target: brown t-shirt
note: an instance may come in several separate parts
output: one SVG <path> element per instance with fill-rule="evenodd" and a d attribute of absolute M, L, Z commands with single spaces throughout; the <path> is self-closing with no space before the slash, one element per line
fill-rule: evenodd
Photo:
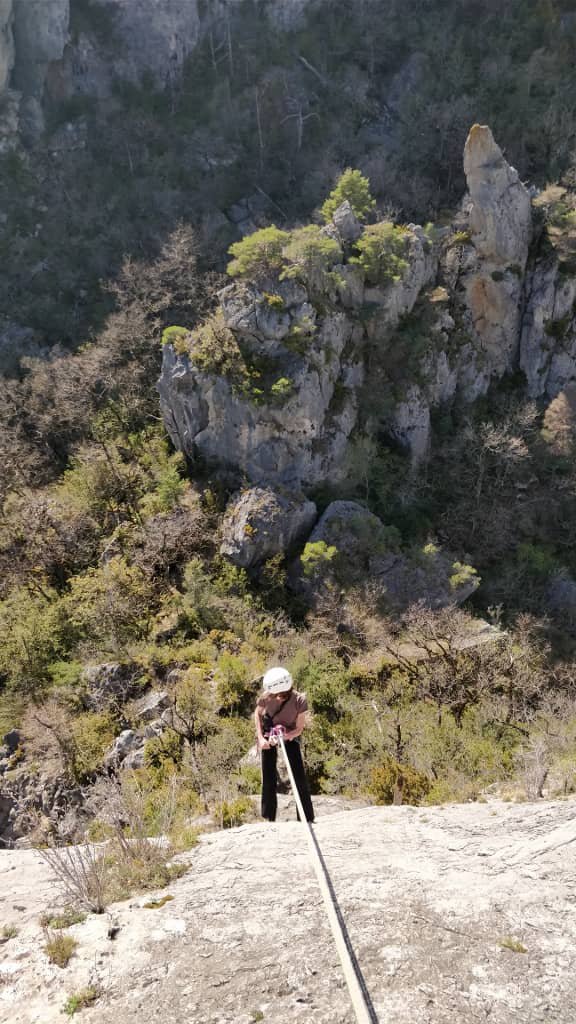
<path fill-rule="evenodd" d="M 281 706 L 275 697 L 261 697 L 258 702 L 257 706 L 261 721 L 265 713 L 273 718 L 274 725 L 282 725 L 289 731 L 295 728 L 298 715 L 307 711 L 308 707 L 306 695 L 293 690 L 288 698 Z"/>

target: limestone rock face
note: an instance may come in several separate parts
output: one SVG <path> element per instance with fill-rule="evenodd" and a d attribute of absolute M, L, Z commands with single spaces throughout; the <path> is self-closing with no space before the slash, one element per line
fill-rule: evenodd
<path fill-rule="evenodd" d="M 0 0 L 0 94 L 6 88 L 14 65 L 14 42 L 12 28 L 13 6 L 13 0 Z"/>
<path fill-rule="evenodd" d="M 562 801 L 466 803 L 427 807 L 365 807 L 320 815 L 314 828 L 378 1021 L 399 1024 L 491 1023 L 568 1024 L 576 1019 L 576 918 L 574 914 L 574 825 L 575 797 Z M 111 918 L 92 914 L 71 930 L 79 946 L 66 971 L 46 963 L 39 917 L 48 908 L 63 905 L 49 868 L 36 850 L 0 851 L 0 891 L 4 924 L 18 926 L 18 935 L 2 948 L 2 1007 L 10 1024 L 62 1024 L 62 1007 L 71 993 L 96 984 L 103 993 L 85 1015 L 92 1024 L 134 1024 L 143 1020 L 200 1024 L 249 1024 L 258 1018 L 278 1024 L 352 1024 L 355 1019 L 307 848 L 303 825 L 293 820 L 257 823 L 202 835 L 196 847 L 181 857 L 191 868 L 165 890 L 136 896 L 113 907 L 119 932 L 113 944 L 107 936 Z M 150 898 L 170 894 L 173 900 L 156 910 L 143 909 Z M 262 877 L 275 874 L 274 899 L 263 889 Z M 523 944 L 525 955 L 503 945 L 508 936 Z"/>
<path fill-rule="evenodd" d="M 519 263 L 522 267 L 525 262 L 532 229 L 530 198 L 528 191 L 520 181 L 517 171 L 507 163 L 488 126 L 474 125 L 469 133 L 464 150 L 464 169 L 472 204 L 470 223 L 474 244 L 481 257 L 499 264 Z"/>
<path fill-rule="evenodd" d="M 362 225 L 355 215 L 349 201 L 345 200 L 335 211 L 333 215 L 333 222 L 337 229 L 342 240 L 347 243 L 354 243 L 360 236 L 363 230 Z"/>
<path fill-rule="evenodd" d="M 464 152 L 464 166 L 470 197 L 467 213 L 473 248 L 466 246 L 469 258 L 467 264 L 460 267 L 460 282 L 464 290 L 463 317 L 476 351 L 469 353 L 460 391 L 464 401 L 470 401 L 487 388 L 492 377 L 498 378 L 514 367 L 518 356 L 523 279 L 532 231 L 530 194 L 521 182 L 515 169 L 506 162 L 488 127 L 475 124 L 469 133 Z"/>
<path fill-rule="evenodd" d="M 404 399 L 397 404 L 389 421 L 388 428 L 390 432 L 410 453 L 412 464 L 416 466 L 424 460 L 429 453 L 431 424 L 430 417 L 430 407 L 420 387 L 416 384 L 410 384 L 407 389 Z"/>
<path fill-rule="evenodd" d="M 48 3 L 31 3 L 27 0 L 14 0 L 14 34 L 16 53 L 14 77 L 16 87 L 26 95 L 41 97 L 48 65 L 61 59 L 68 37 L 70 10 L 70 0 L 52 0 Z"/>
<path fill-rule="evenodd" d="M 164 347 L 162 374 L 158 384 L 166 427 L 175 445 L 193 458 L 199 455 L 212 464 L 223 465 L 239 470 L 253 482 L 299 488 L 338 473 L 357 412 L 357 388 L 362 379 L 363 369 L 355 348 L 360 339 L 358 329 L 343 312 L 333 312 L 322 318 L 313 337 L 308 339 L 306 353 L 293 352 L 270 339 L 269 355 L 278 357 L 277 376 L 291 382 L 291 391 L 280 399 L 271 396 L 256 403 L 237 390 L 223 377 L 199 372 L 188 355 L 177 355 L 169 345 Z M 254 305 L 251 301 L 242 308 L 235 305 L 230 315 L 231 302 L 224 306 L 230 324 L 244 339 L 251 330 L 256 331 Z M 251 344 L 253 349 L 266 347 L 262 334 L 255 334 Z M 301 313 L 308 305 L 304 303 L 290 319 L 290 324 L 301 322 Z M 266 320 L 268 333 L 281 317 L 271 313 Z M 342 359 L 345 347 L 351 354 Z"/>
<path fill-rule="evenodd" d="M 230 503 L 223 521 L 220 552 L 238 566 L 247 569 L 277 554 L 287 552 L 310 531 L 317 514 L 315 503 L 301 498 L 280 494 L 271 489 L 254 487 L 241 494 Z"/>
<path fill-rule="evenodd" d="M 557 259 L 553 256 L 546 256 L 535 264 L 528 273 L 526 288 L 528 299 L 523 318 L 520 352 L 520 365 L 527 379 L 527 392 L 530 397 L 537 398 L 543 396 L 554 397 L 571 381 L 576 380 L 576 325 L 574 321 L 574 310 L 576 299 L 576 278 L 562 273 Z"/>

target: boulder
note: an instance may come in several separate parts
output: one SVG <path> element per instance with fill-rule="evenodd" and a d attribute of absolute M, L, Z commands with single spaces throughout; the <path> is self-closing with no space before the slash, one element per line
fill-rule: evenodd
<path fill-rule="evenodd" d="M 128 729 L 121 732 L 112 745 L 104 757 L 104 763 L 106 767 L 113 768 L 121 764 L 125 767 L 141 767 L 143 760 L 144 737 L 133 730 Z"/>
<path fill-rule="evenodd" d="M 391 552 L 373 559 L 370 566 L 372 579 L 379 584 L 382 597 L 390 607 L 399 610 L 420 602 L 430 608 L 439 608 L 462 603 L 475 592 L 480 583 L 480 578 L 473 568 L 458 561 L 453 555 L 429 543 L 423 549 L 402 553 Z"/>
<path fill-rule="evenodd" d="M 363 226 L 354 213 L 349 201 L 345 200 L 335 211 L 332 218 L 334 224 L 342 241 L 347 244 L 351 245 L 359 238 L 363 231 Z"/>
<path fill-rule="evenodd" d="M 85 700 L 88 707 L 92 710 L 100 711 L 108 707 L 112 704 L 121 704 L 137 694 L 140 687 L 139 680 L 140 676 L 136 666 L 118 663 L 102 663 L 96 665 L 86 666 L 81 673 L 81 682 L 85 689 Z"/>
<path fill-rule="evenodd" d="M 313 604 L 328 581 L 345 587 L 359 582 L 371 585 L 374 592 L 393 610 L 401 610 L 415 603 L 422 602 L 429 607 L 436 608 L 463 602 L 477 589 L 481 580 L 473 568 L 457 560 L 455 556 L 430 543 L 421 549 L 399 550 L 399 538 L 396 529 L 385 526 L 380 519 L 359 503 L 350 501 L 337 501 L 329 505 L 309 538 L 310 543 L 324 542 L 329 547 L 335 547 L 338 553 L 319 568 L 319 572 L 303 582 L 304 589 Z"/>
<path fill-rule="evenodd" d="M 270 488 L 254 487 L 244 492 L 232 500 L 227 509 L 222 526 L 222 538 L 220 552 L 236 565 L 248 569 L 277 554 L 289 552 L 310 530 L 317 514 L 316 505 L 301 496 L 290 496 L 276 492 Z"/>
<path fill-rule="evenodd" d="M 170 700 L 167 691 L 153 691 L 137 701 L 134 706 L 134 710 L 136 717 L 144 722 L 153 722 L 165 708 L 169 706 Z"/>

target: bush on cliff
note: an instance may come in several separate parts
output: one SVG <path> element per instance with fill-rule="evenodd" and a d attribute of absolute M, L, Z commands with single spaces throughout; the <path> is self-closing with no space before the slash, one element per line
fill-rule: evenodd
<path fill-rule="evenodd" d="M 298 279 L 312 290 L 317 292 L 326 290 L 327 275 L 331 267 L 341 259 L 341 250 L 337 241 L 325 234 L 317 225 L 312 224 L 299 228 L 292 232 L 289 240 L 281 252 L 286 263 L 280 278 Z"/>
<path fill-rule="evenodd" d="M 278 271 L 282 265 L 283 259 L 282 252 L 290 237 L 289 232 L 283 231 L 272 225 L 255 232 L 230 246 L 229 252 L 233 259 L 228 265 L 227 272 L 232 277 L 246 278 L 252 280 L 260 280 Z"/>
<path fill-rule="evenodd" d="M 338 180 L 335 187 L 322 206 L 321 214 L 325 222 L 329 222 L 340 205 L 347 200 L 357 218 L 363 222 L 376 207 L 376 202 L 370 192 L 369 180 L 359 170 L 348 168 L 343 173 Z"/>
<path fill-rule="evenodd" d="M 351 257 L 350 262 L 359 265 L 365 273 L 367 281 L 373 285 L 388 284 L 400 280 L 409 265 L 406 257 L 407 241 L 407 232 L 405 228 L 383 221 L 366 227 L 356 246 L 359 255 Z"/>

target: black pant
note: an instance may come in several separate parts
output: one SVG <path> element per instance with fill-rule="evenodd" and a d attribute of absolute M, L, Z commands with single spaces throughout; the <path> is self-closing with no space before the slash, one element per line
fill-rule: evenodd
<path fill-rule="evenodd" d="M 277 754 L 278 748 L 276 746 L 261 751 L 262 781 L 262 792 L 261 809 L 262 817 L 275 822 L 277 807 Z M 285 741 L 286 750 L 306 817 L 309 822 L 314 822 L 314 812 L 303 762 L 299 741 L 296 739 L 291 741 Z"/>

